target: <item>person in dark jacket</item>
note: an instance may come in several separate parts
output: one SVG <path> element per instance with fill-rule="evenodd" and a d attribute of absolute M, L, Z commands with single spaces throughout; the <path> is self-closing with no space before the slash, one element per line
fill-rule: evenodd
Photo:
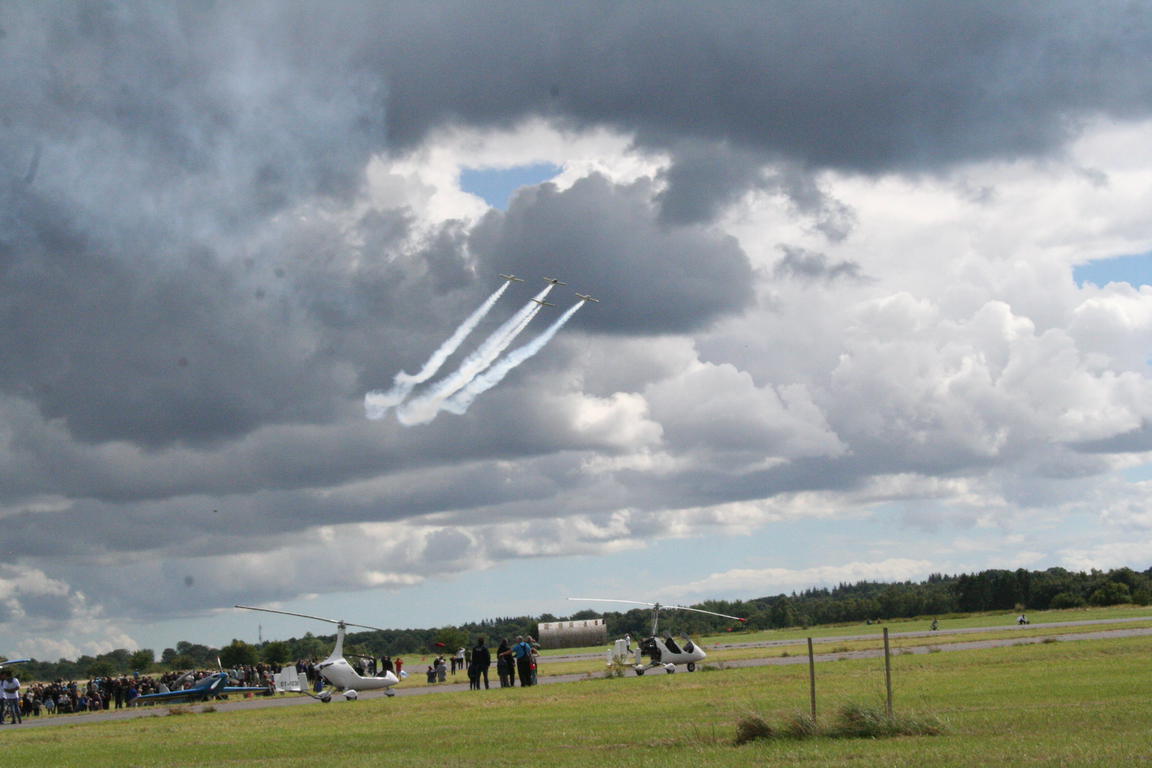
<path fill-rule="evenodd" d="M 514 685 L 514 680 L 510 680 L 510 672 L 514 666 L 511 649 L 506 638 L 501 640 L 497 652 L 497 658 L 496 663 L 501 687 L 509 687 Z"/>
<path fill-rule="evenodd" d="M 484 637 L 479 637 L 476 645 L 472 650 L 469 677 L 473 684 L 472 689 L 480 690 L 480 679 L 483 678 L 484 689 L 489 689 L 488 673 L 491 662 L 490 651 L 486 646 Z"/>

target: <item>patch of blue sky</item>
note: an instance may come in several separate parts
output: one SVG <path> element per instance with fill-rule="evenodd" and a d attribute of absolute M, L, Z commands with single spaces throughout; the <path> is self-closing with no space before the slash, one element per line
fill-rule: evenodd
<path fill-rule="evenodd" d="M 1142 254 L 1122 256 L 1112 258 L 1095 260 L 1074 268 L 1074 278 L 1078 285 L 1082 286 L 1090 282 L 1102 287 L 1111 282 L 1126 282 L 1136 287 L 1143 285 L 1152 285 L 1152 252 Z"/>
<path fill-rule="evenodd" d="M 1152 464 L 1144 464 L 1122 470 L 1121 475 L 1130 482 L 1141 482 L 1152 481 Z"/>
<path fill-rule="evenodd" d="M 492 207 L 506 210 L 513 195 L 521 188 L 542 183 L 553 178 L 561 172 L 562 167 L 549 163 L 539 163 L 508 168 L 484 169 L 463 168 L 460 174 L 460 186 L 464 191 L 482 198 Z"/>

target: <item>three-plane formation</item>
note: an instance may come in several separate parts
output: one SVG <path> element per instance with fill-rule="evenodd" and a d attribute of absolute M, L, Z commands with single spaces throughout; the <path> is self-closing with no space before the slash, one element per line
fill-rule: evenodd
<path fill-rule="evenodd" d="M 456 328 L 453 334 L 435 350 L 419 371 L 413 375 L 403 371 L 395 374 L 392 387 L 387 390 L 372 390 L 365 395 L 366 417 L 374 420 L 383 418 L 390 409 L 395 409 L 398 421 L 406 426 L 431 422 L 441 410 L 462 415 L 479 395 L 495 386 L 513 369 L 537 353 L 583 305 L 600 300 L 586 294 L 576 294 L 579 300 L 530 342 L 504 353 L 543 308 L 557 306 L 545 300 L 551 289 L 568 283 L 553 277 L 545 277 L 546 287 L 532 298 L 465 357 L 456 370 L 413 395 L 417 387 L 430 381 L 490 311 L 510 285 L 525 280 L 513 274 L 499 274 L 503 281 L 499 288 Z"/>

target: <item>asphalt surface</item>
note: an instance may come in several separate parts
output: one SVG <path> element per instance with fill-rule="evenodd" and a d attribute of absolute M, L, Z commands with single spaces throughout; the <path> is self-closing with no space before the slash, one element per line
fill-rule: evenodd
<path fill-rule="evenodd" d="M 17 727 L 7 723 L 0 727 L 0 734 L 10 728 L 73 726 L 139 718 L 168 716 L 170 707 L 179 706 L 199 710 L 212 706 L 216 712 L 310 704 L 316 706 L 347 706 L 356 704 L 334 694 L 331 704 L 325 705 L 305 695 L 224 700 L 201 704 L 180 705 L 170 704 L 136 707 L 92 713 L 30 717 Z M 1077 633 L 1030 635 L 1026 637 L 979 640 L 935 645 L 903 646 L 899 654 L 925 654 L 935 652 L 969 651 L 1050 642 L 1072 642 L 1086 640 L 1152 636 L 1152 628 L 1118 628 Z M 1152 616 L 1132 619 L 1097 620 L 989 628 L 976 628 L 915 632 L 889 633 L 890 638 L 925 638 L 969 634 L 1007 629 L 1029 630 L 1086 626 L 1114 625 L 1152 620 Z M 723 669 L 808 664 L 807 654 L 785 657 L 776 656 L 715 662 Z M 401 685 L 394 688 L 395 698 L 469 690 L 467 683 L 446 683 L 440 685 L 405 688 Z M 848 659 L 864 659 L 884 656 L 882 648 L 815 654 L 814 659 L 819 663 Z M 770 648 L 798 644 L 794 640 L 712 644 L 709 649 Z M 575 682 L 596 677 L 587 673 L 540 676 L 539 684 L 546 685 Z M 605 652 L 591 654 L 553 655 L 542 657 L 544 662 L 605 658 Z M 823 637 L 820 642 L 841 642 L 880 639 L 879 632 L 869 634 Z M 359 698 L 367 700 L 386 696 L 382 691 L 359 692 Z M 491 691 L 499 691 L 498 678 L 491 674 L 494 684 Z M 661 674 L 658 670 L 650 670 L 648 675 Z"/>

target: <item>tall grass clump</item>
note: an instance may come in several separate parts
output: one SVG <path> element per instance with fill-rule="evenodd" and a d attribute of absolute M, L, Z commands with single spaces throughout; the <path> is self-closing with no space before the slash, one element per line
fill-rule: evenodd
<path fill-rule="evenodd" d="M 856 704 L 846 704 L 839 709 L 835 723 L 825 734 L 831 737 L 844 738 L 882 738 L 900 736 L 937 735 L 942 732 L 942 726 L 936 718 L 898 715 L 889 715 L 884 709 Z"/>
<path fill-rule="evenodd" d="M 764 718 L 755 714 L 750 714 L 741 718 L 737 723 L 737 731 L 735 744 L 739 745 L 758 740 L 769 740 L 779 738 L 781 734 Z"/>
<path fill-rule="evenodd" d="M 750 714 L 738 720 L 735 744 L 740 745 L 756 740 L 802 740 L 819 737 L 830 738 L 860 738 L 873 739 L 909 736 L 937 735 L 943 732 L 943 727 L 937 718 L 931 717 L 895 715 L 889 716 L 884 709 L 856 704 L 846 704 L 839 709 L 832 723 L 825 724 L 805 713 L 799 713 L 789 716 L 782 725 L 775 726 L 760 715 Z"/>

